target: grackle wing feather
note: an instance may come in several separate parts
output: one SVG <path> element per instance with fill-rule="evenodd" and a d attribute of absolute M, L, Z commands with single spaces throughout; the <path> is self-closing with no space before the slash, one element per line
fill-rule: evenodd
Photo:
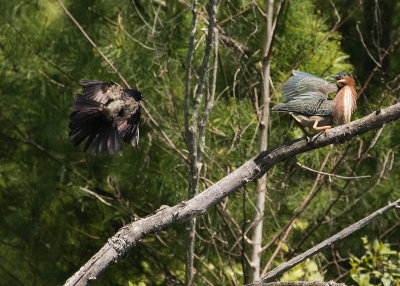
<path fill-rule="evenodd" d="M 83 96 L 89 99 L 105 104 L 111 99 L 116 99 L 122 96 L 124 88 L 118 84 L 113 82 L 104 82 L 95 80 L 91 80 L 81 79 L 80 82 L 82 89 Z"/>
<path fill-rule="evenodd" d="M 115 151 L 122 151 L 122 141 L 132 144 L 134 147 L 138 147 L 139 135 L 140 107 L 140 101 L 143 98 L 141 92 L 136 90 L 126 89 L 116 83 L 82 79 L 80 82 L 82 86 L 82 94 L 77 94 L 74 101 L 71 106 L 72 112 L 70 116 L 70 135 L 75 146 L 87 139 L 83 150 L 86 151 L 92 144 L 92 153 L 95 154 L 108 152 L 113 155 Z"/>
<path fill-rule="evenodd" d="M 122 144 L 115 123 L 109 121 L 99 108 L 102 104 L 87 98 L 81 94 L 77 94 L 71 108 L 73 111 L 70 116 L 70 131 L 69 135 L 72 136 L 72 140 L 75 146 L 79 145 L 83 141 L 87 138 L 84 148 L 85 152 L 93 142 L 92 152 L 95 154 L 100 153 L 105 153 L 108 147 L 109 152 L 112 154 L 116 151 L 122 150 Z"/>
<path fill-rule="evenodd" d="M 338 89 L 336 85 L 314 75 L 305 72 L 294 70 L 293 75 L 288 81 L 284 83 L 281 89 L 283 99 L 290 101 L 296 99 L 312 92 L 318 92 L 327 99 L 329 93 L 336 93 Z"/>
<path fill-rule="evenodd" d="M 122 141 L 129 143 L 136 148 L 138 148 L 139 140 L 139 128 L 140 116 L 141 112 L 140 109 L 140 105 L 138 109 L 135 113 L 134 113 L 127 119 L 120 120 L 118 123 L 118 130 L 119 134 L 121 137 Z"/>
<path fill-rule="evenodd" d="M 101 125 L 107 122 L 107 121 L 99 110 L 100 103 L 94 101 L 87 98 L 80 94 L 75 95 L 75 102 L 73 102 L 71 108 L 73 111 L 70 115 L 70 125 L 69 123 L 70 131 L 69 135 L 73 137 L 72 138 L 74 145 L 79 145 L 86 137 L 90 137 L 90 141 L 93 141 L 94 137 L 92 135 L 97 133 Z"/>

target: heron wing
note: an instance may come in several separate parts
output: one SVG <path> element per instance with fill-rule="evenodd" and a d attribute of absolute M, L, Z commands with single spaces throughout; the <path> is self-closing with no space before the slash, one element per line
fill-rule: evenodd
<path fill-rule="evenodd" d="M 331 115 L 334 104 L 334 101 L 326 98 L 323 94 L 319 96 L 307 94 L 303 94 L 295 99 L 285 103 L 281 103 L 271 108 L 276 111 L 287 112 L 293 112 L 309 116 L 317 115 L 324 116 Z"/>
<path fill-rule="evenodd" d="M 336 85 L 314 75 L 305 72 L 294 70 L 293 72 L 294 76 L 291 77 L 288 81 L 284 83 L 281 89 L 283 99 L 290 101 L 296 99 L 301 96 L 310 92 L 316 92 L 320 93 L 327 99 L 329 93 L 336 93 L 338 89 Z"/>

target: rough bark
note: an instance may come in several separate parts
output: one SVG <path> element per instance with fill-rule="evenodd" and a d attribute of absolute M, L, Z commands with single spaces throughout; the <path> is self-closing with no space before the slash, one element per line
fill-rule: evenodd
<path fill-rule="evenodd" d="M 204 214 L 207 210 L 244 185 L 260 177 L 274 165 L 298 154 L 323 147 L 333 143 L 339 144 L 368 131 L 381 127 L 384 124 L 396 120 L 400 117 L 400 102 L 392 106 L 375 112 L 358 120 L 332 129 L 327 132 L 314 135 L 308 143 L 305 137 L 273 147 L 261 152 L 228 175 L 192 199 L 171 207 L 166 207 L 149 216 L 129 224 L 120 229 L 100 250 L 67 281 L 65 285 L 87 285 L 90 281 L 98 278 L 103 271 L 123 257 L 146 236 L 159 232 L 179 223 L 185 222 L 194 217 Z"/>

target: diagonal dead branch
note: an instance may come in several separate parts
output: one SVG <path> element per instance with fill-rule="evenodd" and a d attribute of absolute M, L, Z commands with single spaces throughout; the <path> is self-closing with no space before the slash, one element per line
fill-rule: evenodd
<path fill-rule="evenodd" d="M 326 282 L 304 281 L 297 281 L 293 282 L 275 282 L 265 283 L 259 282 L 245 285 L 248 286 L 346 286 L 346 284 L 342 283 L 338 283 L 331 281 Z"/>
<path fill-rule="evenodd" d="M 258 178 L 275 165 L 298 154 L 323 147 L 333 143 L 342 143 L 366 132 L 380 127 L 384 124 L 400 118 L 400 102 L 389 107 L 373 113 L 363 118 L 332 129 L 328 132 L 308 142 L 305 137 L 265 150 L 245 163 L 240 167 L 192 199 L 171 207 L 164 208 L 156 213 L 122 227 L 88 262 L 67 281 L 65 285 L 87 285 L 91 280 L 95 280 L 110 266 L 123 257 L 146 236 L 153 234 L 166 229 L 178 223 L 182 223 L 196 216 L 201 215 L 224 198 L 250 182 Z"/>
<path fill-rule="evenodd" d="M 346 228 L 312 248 L 308 250 L 302 254 L 295 257 L 287 262 L 282 264 L 263 276 L 261 280 L 264 282 L 269 282 L 273 280 L 278 276 L 303 261 L 324 249 L 325 248 L 357 231 L 376 220 L 380 216 L 392 209 L 400 207 L 400 198 L 396 202 L 390 203 L 386 206 L 376 211 L 370 215 L 360 220 Z"/>

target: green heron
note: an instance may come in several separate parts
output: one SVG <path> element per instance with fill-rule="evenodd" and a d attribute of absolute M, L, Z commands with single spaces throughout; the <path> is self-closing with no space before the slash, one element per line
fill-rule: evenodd
<path fill-rule="evenodd" d="M 308 132 L 303 127 L 309 127 L 318 130 L 323 130 L 328 131 L 333 124 L 338 125 L 344 124 L 350 122 L 352 113 L 355 111 L 357 95 L 355 88 L 355 81 L 347 72 L 341 72 L 323 79 L 311 74 L 300 71 L 294 70 L 293 75 L 281 88 L 282 96 L 287 102 L 278 104 L 271 109 L 276 111 L 287 112 L 293 116 L 295 121 L 309 138 Z M 328 98 L 329 93 L 337 93 L 333 99 Z M 326 79 L 332 79 L 327 82 Z"/>
<path fill-rule="evenodd" d="M 75 146 L 79 145 L 83 141 L 88 138 L 84 147 L 85 152 L 94 140 L 92 150 L 93 154 L 104 153 L 108 150 L 110 154 L 122 150 L 122 141 L 132 144 L 137 149 L 139 140 L 139 124 L 141 111 L 140 106 L 140 100 L 145 99 L 139 91 L 130 89 L 126 89 L 114 82 L 103 82 L 95 80 L 89 80 L 81 79 L 80 83 L 82 87 L 82 94 L 77 94 L 71 108 L 73 112 L 70 115 L 70 135 Z"/>

